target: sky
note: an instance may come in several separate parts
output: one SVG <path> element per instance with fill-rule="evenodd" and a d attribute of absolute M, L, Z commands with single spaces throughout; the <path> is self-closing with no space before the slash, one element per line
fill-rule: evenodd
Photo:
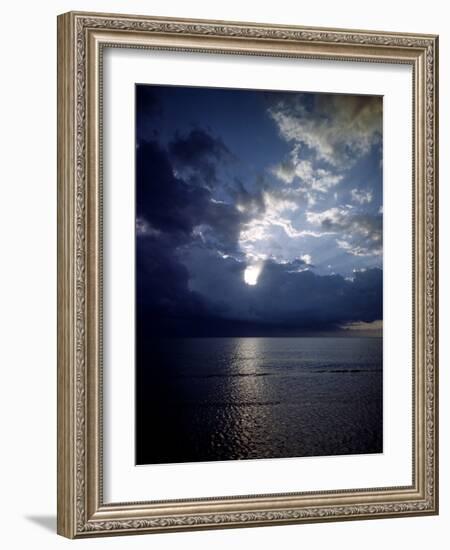
<path fill-rule="evenodd" d="M 346 335 L 365 334 L 380 335 L 382 323 L 382 97 L 354 95 L 143 85 L 136 85 L 136 296 L 138 328 L 162 336 L 257 336 L 336 333 Z"/>

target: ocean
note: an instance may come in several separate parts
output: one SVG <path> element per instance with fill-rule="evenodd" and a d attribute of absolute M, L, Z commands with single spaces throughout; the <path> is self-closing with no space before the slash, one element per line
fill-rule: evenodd
<path fill-rule="evenodd" d="M 208 338 L 162 339 L 146 342 L 145 349 L 138 350 L 136 376 L 136 464 L 145 464 L 317 456 L 378 453 L 383 452 L 382 377 L 382 339 L 366 337 L 231 338 Z"/>

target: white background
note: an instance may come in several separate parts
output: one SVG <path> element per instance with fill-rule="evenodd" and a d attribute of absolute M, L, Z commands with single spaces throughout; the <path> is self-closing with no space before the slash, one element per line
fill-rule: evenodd
<path fill-rule="evenodd" d="M 411 351 L 412 290 L 411 225 L 412 201 L 404 198 L 411 195 L 412 161 L 411 103 L 412 99 L 412 68 L 403 65 L 288 59 L 179 53 L 111 48 L 104 55 L 103 135 L 104 139 L 104 283 L 105 287 L 104 316 L 104 496 L 106 502 L 129 502 L 164 499 L 224 496 L 411 485 L 411 390 L 412 374 Z M 269 88 L 374 94 L 383 96 L 383 153 L 384 251 L 383 322 L 385 331 L 383 360 L 384 394 L 383 453 L 367 455 L 177 464 L 135 466 L 134 455 L 134 381 L 134 370 L 123 366 L 134 364 L 134 298 L 135 290 L 134 231 L 135 219 L 134 196 L 134 159 L 135 153 L 134 86 L 136 82 L 252 88 Z"/>
<path fill-rule="evenodd" d="M 54 535 L 56 506 L 56 117 L 56 14 L 75 9 L 296 24 L 436 33 L 440 34 L 442 68 L 450 53 L 450 34 L 445 3 L 437 1 L 397 3 L 381 0 L 369 9 L 365 3 L 355 1 L 300 3 L 284 0 L 266 4 L 233 0 L 225 2 L 154 0 L 150 3 L 135 1 L 66 1 L 26 2 L 18 0 L 2 6 L 2 31 L 0 35 L 2 56 L 0 118 L 2 160 L 0 181 L 1 267 L 0 274 L 1 348 L 0 418 L 2 422 L 0 468 L 2 547 L 55 549 L 77 543 L 84 546 L 173 549 L 181 546 L 198 549 L 240 547 L 306 547 L 342 549 L 393 547 L 400 544 L 412 550 L 429 546 L 434 549 L 446 548 L 450 534 L 449 435 L 450 401 L 447 394 L 450 380 L 448 369 L 450 347 L 446 335 L 450 327 L 450 288 L 448 284 L 450 219 L 445 210 L 450 204 L 449 180 L 450 168 L 444 153 L 450 146 L 450 133 L 443 121 L 450 120 L 449 77 L 447 70 L 441 73 L 441 202 L 441 424 L 441 513 L 439 517 L 398 519 L 146 536 L 70 542 Z"/>

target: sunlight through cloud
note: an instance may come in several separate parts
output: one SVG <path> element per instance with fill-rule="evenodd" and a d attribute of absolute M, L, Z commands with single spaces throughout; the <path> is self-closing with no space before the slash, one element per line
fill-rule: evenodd
<path fill-rule="evenodd" d="M 259 277 L 262 270 L 262 265 L 249 265 L 244 271 L 244 280 L 246 284 L 253 286 L 257 284 L 258 280 Z"/>

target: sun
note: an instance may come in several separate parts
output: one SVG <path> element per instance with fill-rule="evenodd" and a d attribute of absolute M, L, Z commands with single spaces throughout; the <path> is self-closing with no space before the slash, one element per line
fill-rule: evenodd
<path fill-rule="evenodd" d="M 253 286 L 257 284 L 259 276 L 261 272 L 261 266 L 257 265 L 250 265 L 245 269 L 244 274 L 244 279 L 245 283 L 251 286 Z"/>

